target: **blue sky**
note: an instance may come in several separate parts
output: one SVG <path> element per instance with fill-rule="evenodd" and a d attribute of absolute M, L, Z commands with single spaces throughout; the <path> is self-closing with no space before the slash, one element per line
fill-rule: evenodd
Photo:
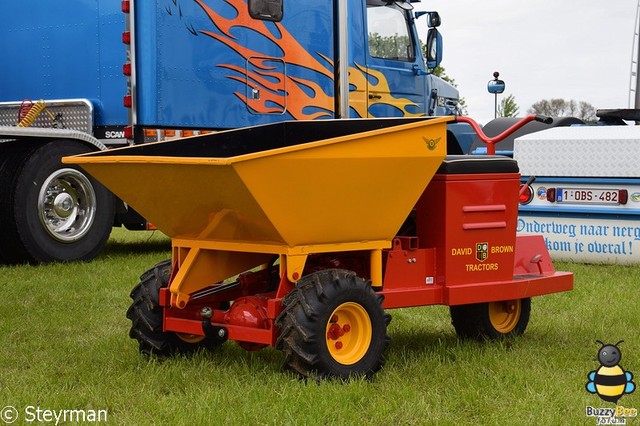
<path fill-rule="evenodd" d="M 597 108 L 624 108 L 628 106 L 632 49 L 638 0 L 545 0 L 529 1 L 499 0 L 424 0 L 414 4 L 417 10 L 435 10 L 439 12 L 443 22 L 440 30 L 444 38 L 444 59 L 442 64 L 448 74 L 456 80 L 461 94 L 467 101 L 469 115 L 484 124 L 494 116 L 494 97 L 487 92 L 486 86 L 495 70 L 506 83 L 505 95 L 514 95 L 522 116 L 534 102 L 542 99 L 561 98 L 588 102 Z M 426 21 L 423 16 L 418 22 L 420 37 L 426 39 Z"/>

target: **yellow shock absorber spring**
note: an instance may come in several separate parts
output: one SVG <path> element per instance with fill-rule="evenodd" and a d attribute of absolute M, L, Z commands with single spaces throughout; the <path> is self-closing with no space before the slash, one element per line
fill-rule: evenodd
<path fill-rule="evenodd" d="M 25 115 L 20 121 L 17 126 L 20 127 L 27 127 L 31 126 L 37 117 L 45 108 L 45 101 L 41 99 L 31 106 L 29 110 Z"/>

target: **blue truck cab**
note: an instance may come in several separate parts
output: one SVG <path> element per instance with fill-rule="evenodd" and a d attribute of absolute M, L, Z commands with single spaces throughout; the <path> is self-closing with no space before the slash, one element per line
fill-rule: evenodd
<path fill-rule="evenodd" d="M 158 7 L 158 2 L 135 2 L 129 22 L 135 36 L 128 47 L 136 60 L 131 79 L 135 88 L 130 89 L 135 123 L 144 126 L 162 126 L 224 129 L 235 128 L 286 120 L 387 117 L 452 114 L 456 112 L 458 91 L 428 71 L 414 23 L 413 4 L 407 1 L 392 2 L 376 0 L 320 2 L 311 0 L 231 0 L 215 2 L 202 0 L 188 1 L 165 1 L 164 7 Z"/>
<path fill-rule="evenodd" d="M 414 11 L 415 1 L 359 0 L 355 1 L 279 0 L 68 0 L 62 8 L 59 3 L 24 0 L 5 4 L 4 14 L 11 17 L 0 28 L 0 49 L 3 53 L 3 80 L 0 87 L 0 199 L 7 200 L 0 208 L 0 263 L 88 260 L 96 256 L 109 237 L 111 226 L 123 225 L 131 229 L 144 229 L 147 222 L 81 170 L 61 164 L 60 157 L 148 141 L 146 129 L 213 131 L 291 120 L 449 115 L 458 113 L 458 91 L 431 72 L 442 58 L 442 38 L 437 29 L 440 19 L 436 12 L 426 12 L 430 27 L 424 51 L 414 21 L 425 12 Z"/>

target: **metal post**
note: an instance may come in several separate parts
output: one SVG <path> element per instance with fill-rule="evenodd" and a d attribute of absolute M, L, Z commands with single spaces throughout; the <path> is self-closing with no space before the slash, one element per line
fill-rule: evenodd
<path fill-rule="evenodd" d="M 335 105 L 337 109 L 336 114 L 338 118 L 349 118 L 350 113 L 349 98 L 349 72 L 348 27 L 348 0 L 338 0 L 337 13 L 337 22 L 336 22 L 338 42 L 337 44 L 338 52 L 337 58 L 338 62 L 336 70 L 338 74 L 335 76 L 338 87 L 337 90 L 338 101 Z"/>
<path fill-rule="evenodd" d="M 640 0 L 639 1 L 637 7 L 636 14 L 636 18 L 635 23 L 636 25 L 634 37 L 634 47 L 633 45 L 632 50 L 635 48 L 636 55 L 635 60 L 637 67 L 635 71 L 636 73 L 635 100 L 634 109 L 640 109 Z"/>
<path fill-rule="evenodd" d="M 505 82 L 499 79 L 499 72 L 495 71 L 493 74 L 494 79 L 489 81 L 487 87 L 489 93 L 494 94 L 494 118 L 497 118 L 497 111 L 498 107 L 497 102 L 497 95 L 504 92 L 505 86 Z"/>

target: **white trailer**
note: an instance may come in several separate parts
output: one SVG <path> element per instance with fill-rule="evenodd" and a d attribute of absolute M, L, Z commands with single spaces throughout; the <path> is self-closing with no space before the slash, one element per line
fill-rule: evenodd
<path fill-rule="evenodd" d="M 593 263 L 616 263 L 623 264 L 640 263 L 640 126 L 620 125 L 557 127 L 516 138 L 514 145 L 514 157 L 518 162 L 524 182 L 534 175 L 534 180 L 522 195 L 519 211 L 518 232 L 543 234 L 548 248 L 554 259 Z"/>

